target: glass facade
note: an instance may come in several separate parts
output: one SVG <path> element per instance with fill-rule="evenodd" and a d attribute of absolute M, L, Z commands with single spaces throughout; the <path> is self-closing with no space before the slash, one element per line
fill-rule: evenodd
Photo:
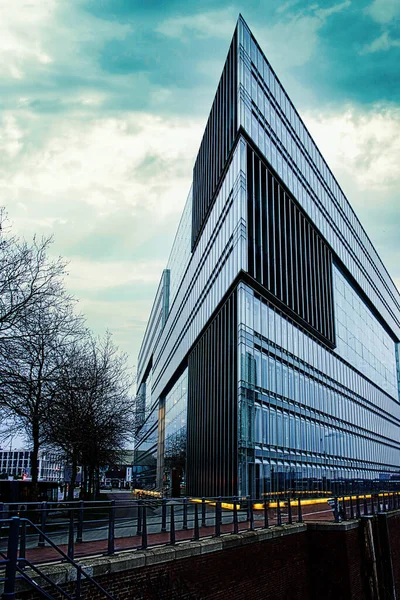
<path fill-rule="evenodd" d="M 185 484 L 186 456 L 186 444 L 188 377 L 187 368 L 164 398 L 163 402 L 165 409 L 165 416 L 163 421 L 164 433 L 163 431 L 164 445 L 164 465 L 163 488 L 166 493 L 170 493 L 174 496 L 179 496 L 183 489 Z"/>
<path fill-rule="evenodd" d="M 239 404 L 240 492 L 249 491 L 258 496 L 263 493 L 285 489 L 302 490 L 324 489 L 328 491 L 367 487 L 399 471 L 399 444 L 398 439 L 400 412 L 399 403 L 341 359 L 332 350 L 325 348 L 271 304 L 266 302 L 247 286 L 240 284 L 238 292 L 240 381 L 239 386 Z"/>
<path fill-rule="evenodd" d="M 359 221 L 245 22 L 239 18 L 194 167 L 193 182 L 166 270 L 160 282 L 139 357 L 138 372 L 139 396 L 144 415 L 139 419 L 137 451 L 144 462 L 149 461 L 147 484 L 179 496 L 182 490 L 191 495 L 223 496 L 304 491 L 344 492 L 378 488 L 400 479 L 400 296 Z"/>

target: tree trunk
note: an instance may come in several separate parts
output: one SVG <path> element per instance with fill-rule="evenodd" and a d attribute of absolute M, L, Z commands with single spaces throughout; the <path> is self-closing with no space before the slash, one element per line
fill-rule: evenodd
<path fill-rule="evenodd" d="M 72 458 L 72 469 L 70 483 L 68 491 L 68 500 L 70 501 L 74 500 L 74 492 L 76 480 L 77 468 L 77 457 L 75 453 L 73 453 Z"/>
<path fill-rule="evenodd" d="M 92 496 L 93 486 L 94 473 L 93 468 L 92 466 L 89 466 L 89 485 L 88 494 L 90 498 Z"/>
<path fill-rule="evenodd" d="M 39 438 L 39 424 L 34 422 L 32 426 L 32 434 L 33 448 L 30 454 L 31 464 L 32 491 L 31 501 L 37 501 L 39 497 L 39 489 L 38 485 L 39 471 L 38 465 L 39 445 L 40 447 Z"/>
<path fill-rule="evenodd" d="M 99 497 L 100 493 L 100 477 L 99 468 L 97 467 L 94 472 L 94 490 L 93 499 L 95 500 Z"/>

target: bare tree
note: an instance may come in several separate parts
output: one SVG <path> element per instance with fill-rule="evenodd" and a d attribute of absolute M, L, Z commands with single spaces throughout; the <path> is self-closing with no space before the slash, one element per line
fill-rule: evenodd
<path fill-rule="evenodd" d="M 32 495 L 37 497 L 38 465 L 39 447 L 46 441 L 46 431 L 44 427 L 55 391 L 55 383 L 62 356 L 73 341 L 83 333 L 82 318 L 74 314 L 71 300 L 64 288 L 62 279 L 66 264 L 60 259 L 51 262 L 46 254 L 51 240 L 34 241 L 31 246 L 13 237 L 1 238 L 0 251 L 1 272 L 0 277 L 0 407 L 3 417 L 9 418 L 20 431 L 26 434 L 32 445 L 31 459 Z"/>
<path fill-rule="evenodd" d="M 2 339 L 13 336 L 13 328 L 18 325 L 19 319 L 24 319 L 27 312 L 33 309 L 39 301 L 42 306 L 47 300 L 47 305 L 52 304 L 59 291 L 60 282 L 65 273 L 65 262 L 60 258 L 51 262 L 48 258 L 48 251 L 52 242 L 52 238 L 33 239 L 32 245 L 11 235 L 4 209 L 0 209 L 0 335 Z"/>
<path fill-rule="evenodd" d="M 84 467 L 83 473 L 86 492 L 95 497 L 99 489 L 99 468 L 117 462 L 121 452 L 132 434 L 133 418 L 131 394 L 132 382 L 124 353 L 120 355 L 109 334 L 102 340 L 95 340 L 89 336 L 82 342 L 68 353 L 68 359 L 63 361 L 56 387 L 57 391 L 53 400 L 48 422 L 48 437 L 52 443 L 62 448 L 72 465 L 72 475 L 69 493 L 72 497 L 75 481 L 76 468 L 79 463 Z"/>

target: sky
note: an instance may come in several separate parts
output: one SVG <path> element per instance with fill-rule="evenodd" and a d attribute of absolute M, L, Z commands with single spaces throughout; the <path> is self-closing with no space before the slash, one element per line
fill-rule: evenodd
<path fill-rule="evenodd" d="M 395 282 L 400 288 L 400 2 L 396 0 L 350 0 L 314 3 L 303 0 L 272 0 L 239 2 L 178 0 L 0 0 L 0 204 L 6 207 L 14 232 L 30 240 L 33 235 L 54 235 L 53 256 L 61 255 L 69 262 L 66 286 L 79 300 L 79 308 L 86 316 L 89 327 L 100 336 L 108 328 L 121 349 L 128 353 L 130 366 L 136 365 L 139 348 L 161 273 L 166 264 L 178 223 L 191 183 L 193 165 L 239 12 L 244 17 L 347 196 Z"/>

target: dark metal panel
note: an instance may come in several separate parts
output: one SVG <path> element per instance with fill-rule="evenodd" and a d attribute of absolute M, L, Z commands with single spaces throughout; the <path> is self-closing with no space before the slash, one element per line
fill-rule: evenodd
<path fill-rule="evenodd" d="M 315 228 L 266 162 L 254 151 L 249 142 L 247 148 L 248 273 L 283 305 L 287 307 L 289 313 L 295 313 L 309 328 L 311 332 L 326 340 L 330 348 L 334 343 L 332 272 L 332 253 Z"/>
<path fill-rule="evenodd" d="M 192 223 L 192 249 L 196 243 L 214 199 L 237 133 L 237 32 L 235 31 L 214 100 L 200 147 L 193 170 L 193 200 Z"/>
<path fill-rule="evenodd" d="M 236 293 L 235 290 L 223 305 L 190 353 L 188 360 L 189 377 L 187 427 L 187 494 L 197 496 L 231 496 L 237 493 L 237 370 L 237 338 Z M 198 418 L 199 413 L 203 416 L 201 423 Z"/>

